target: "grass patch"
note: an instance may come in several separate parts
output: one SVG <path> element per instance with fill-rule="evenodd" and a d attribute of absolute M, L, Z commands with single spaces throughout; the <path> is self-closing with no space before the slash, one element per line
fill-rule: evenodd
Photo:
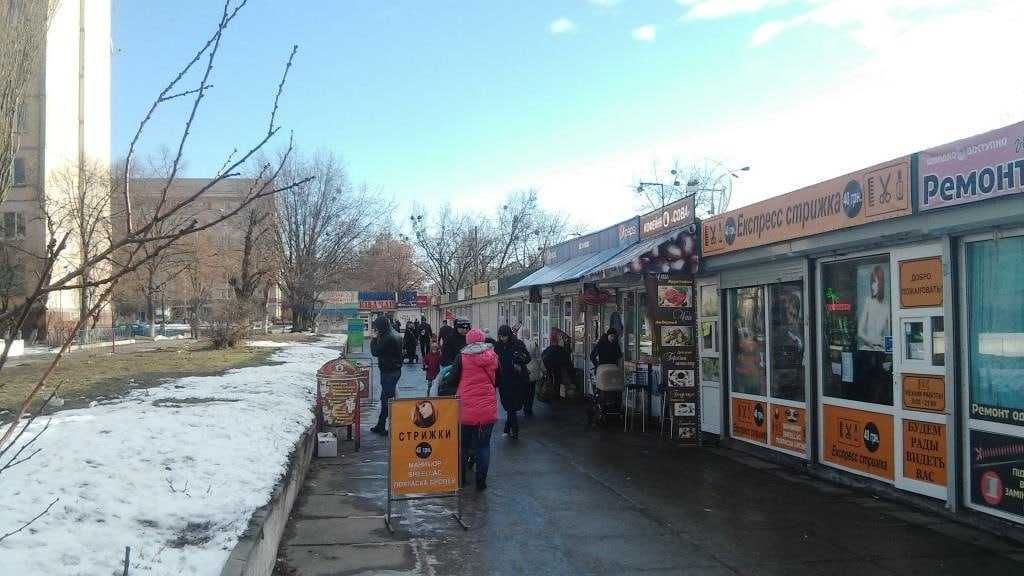
<path fill-rule="evenodd" d="M 60 384 L 58 396 L 64 399 L 63 409 L 86 406 L 93 400 L 117 397 L 130 389 L 155 386 L 165 379 L 182 377 L 220 374 L 229 369 L 266 364 L 269 356 L 274 350 L 270 348 L 240 348 L 221 350 L 213 349 L 205 341 L 159 341 L 123 347 L 114 355 L 106 348 L 69 353 L 58 365 L 48 382 L 44 398 L 56 384 Z M 46 369 L 52 356 L 11 358 L 0 374 L 0 412 L 7 410 L 13 413 Z M 33 406 L 34 410 L 43 400 L 38 397 Z M 14 414 L 5 414 L 0 420 L 10 419 Z M 54 406 L 47 411 L 59 409 Z"/>

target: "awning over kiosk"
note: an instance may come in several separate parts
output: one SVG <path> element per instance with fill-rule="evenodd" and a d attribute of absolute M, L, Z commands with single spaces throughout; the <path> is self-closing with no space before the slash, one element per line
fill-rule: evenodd
<path fill-rule="evenodd" d="M 594 253 L 577 256 L 564 262 L 543 267 L 512 286 L 510 290 L 521 289 L 536 286 L 555 284 L 576 280 L 601 267 L 610 259 L 614 257 L 623 250 L 619 247 L 613 247 Z"/>

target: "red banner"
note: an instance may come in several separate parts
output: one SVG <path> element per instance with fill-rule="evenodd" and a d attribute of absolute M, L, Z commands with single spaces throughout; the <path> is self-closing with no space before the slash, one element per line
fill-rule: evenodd
<path fill-rule="evenodd" d="M 381 300 L 379 301 L 359 301 L 359 310 L 390 310 L 395 309 L 395 300 Z"/>
<path fill-rule="evenodd" d="M 416 299 L 416 305 L 420 308 L 427 308 L 430 304 L 430 295 L 426 294 L 417 294 Z"/>

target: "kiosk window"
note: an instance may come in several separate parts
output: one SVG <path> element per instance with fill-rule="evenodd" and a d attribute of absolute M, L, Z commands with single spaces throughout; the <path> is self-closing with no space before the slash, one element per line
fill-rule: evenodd
<path fill-rule="evenodd" d="M 646 302 L 647 296 L 645 292 L 640 292 L 638 295 L 638 314 L 640 322 L 639 341 L 639 355 L 641 359 L 652 356 L 653 351 L 652 330 L 647 312 Z"/>
<path fill-rule="evenodd" d="M 730 291 L 731 323 L 731 354 L 730 363 L 732 375 L 731 386 L 733 392 L 766 396 L 766 342 L 763 289 L 759 287 L 737 289 Z"/>
<path fill-rule="evenodd" d="M 892 406 L 893 399 L 891 302 L 890 297 L 890 272 L 889 256 L 885 255 L 824 264 L 821 268 L 822 279 L 823 373 L 823 392 L 825 396 Z"/>
<path fill-rule="evenodd" d="M 795 401 L 805 401 L 805 359 L 803 303 L 802 283 L 795 282 L 769 286 L 771 297 L 771 397 Z"/>
<path fill-rule="evenodd" d="M 1015 412 L 1024 408 L 1024 288 L 1024 236 L 1020 236 L 966 244 L 966 274 L 969 341 L 969 386 L 972 417 L 1018 425 L 1023 424 L 1014 418 Z"/>

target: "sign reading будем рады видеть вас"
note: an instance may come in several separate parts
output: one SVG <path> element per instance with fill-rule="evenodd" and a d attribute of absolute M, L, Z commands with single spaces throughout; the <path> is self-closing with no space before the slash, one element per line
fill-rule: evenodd
<path fill-rule="evenodd" d="M 918 154 L 918 209 L 922 211 L 961 205 L 991 198 L 1024 193 L 1024 121 L 1013 125 L 923 151 Z"/>

